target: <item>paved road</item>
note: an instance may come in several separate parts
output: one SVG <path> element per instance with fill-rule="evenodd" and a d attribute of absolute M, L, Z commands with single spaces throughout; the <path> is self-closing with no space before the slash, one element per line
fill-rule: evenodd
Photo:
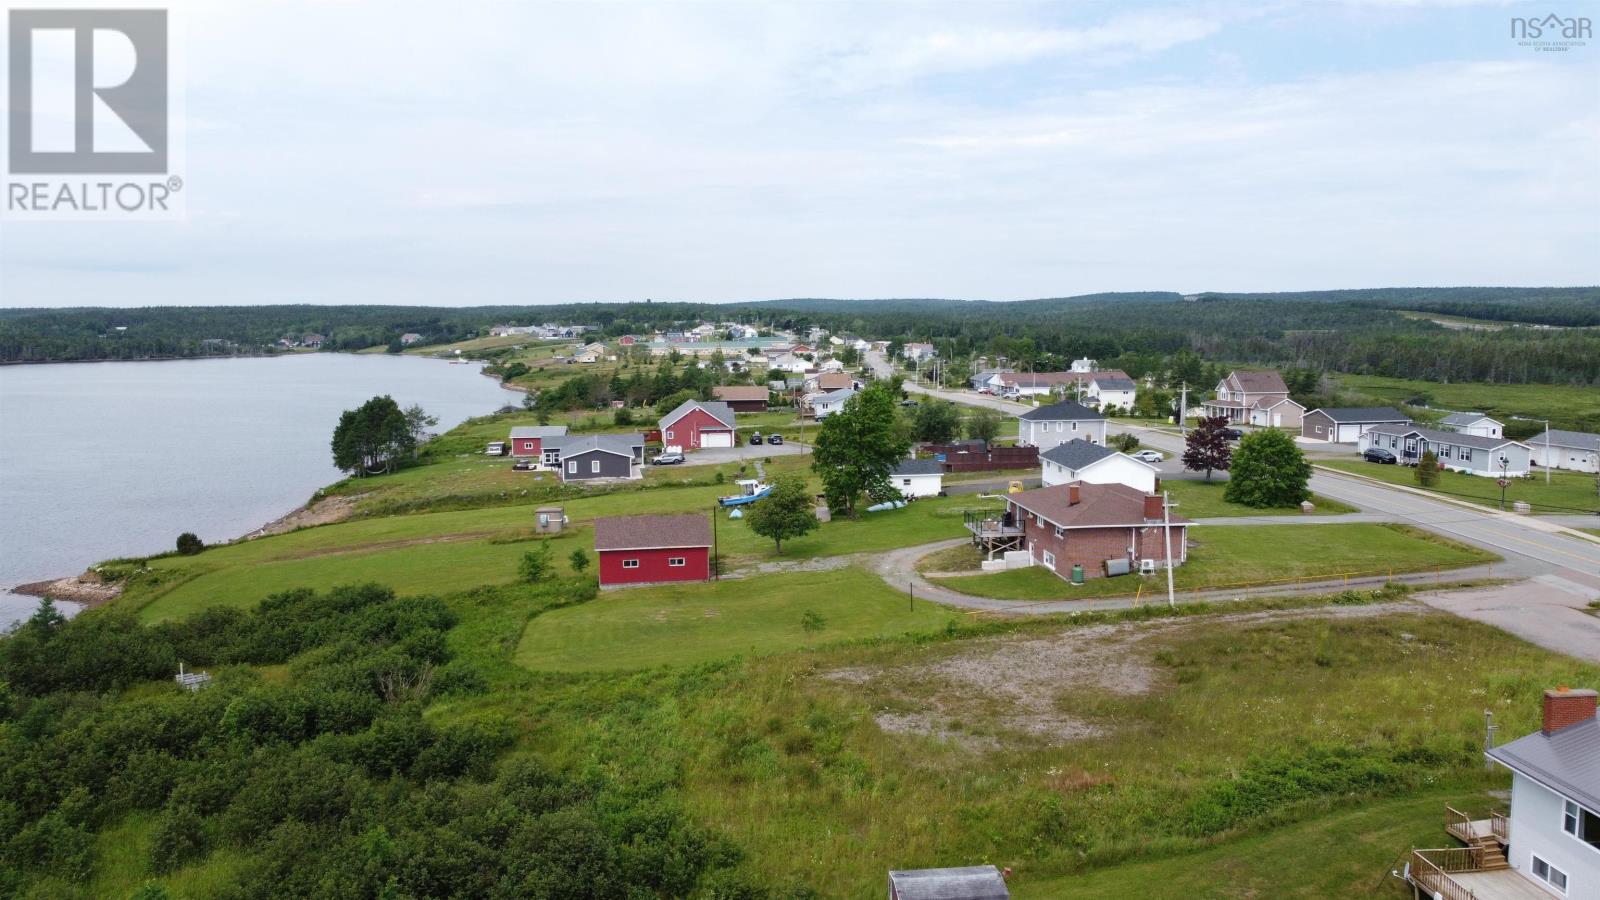
<path fill-rule="evenodd" d="M 1490 592 L 1455 592 L 1440 602 L 1441 608 L 1501 627 L 1553 649 L 1571 653 L 1575 639 L 1592 640 L 1600 633 L 1600 621 L 1583 611 L 1589 600 L 1600 598 L 1600 545 L 1562 530 L 1560 523 L 1453 503 L 1417 491 L 1318 468 L 1310 484 L 1315 493 L 1356 506 L 1366 514 L 1406 524 L 1499 553 L 1507 562 L 1495 566 L 1495 576 L 1526 579 Z M 1015 414 L 1030 406 L 967 392 L 934 390 L 908 382 L 908 390 Z M 1175 456 L 1182 448 L 1182 439 L 1174 433 L 1142 426 L 1128 426 L 1146 444 Z M 866 359 L 875 372 L 886 373 L 889 367 L 880 354 L 870 353 Z M 1170 459 L 1163 469 L 1175 465 Z"/>

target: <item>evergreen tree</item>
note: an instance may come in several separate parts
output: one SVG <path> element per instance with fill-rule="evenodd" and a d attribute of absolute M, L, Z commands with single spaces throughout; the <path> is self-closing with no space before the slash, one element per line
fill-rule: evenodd
<path fill-rule="evenodd" d="M 1286 431 L 1270 428 L 1245 436 L 1231 459 L 1230 479 L 1224 490 L 1224 500 L 1255 508 L 1276 508 L 1296 506 L 1310 497 L 1309 482 L 1312 470 L 1303 453 Z"/>
<path fill-rule="evenodd" d="M 1440 466 L 1436 455 L 1431 449 L 1424 452 L 1414 471 L 1414 476 L 1417 483 L 1425 487 L 1431 487 L 1437 485 L 1440 477 Z"/>
<path fill-rule="evenodd" d="M 1229 427 L 1226 417 L 1218 416 L 1202 418 L 1194 429 L 1188 433 L 1182 459 L 1184 467 L 1191 471 L 1204 471 L 1208 481 L 1214 471 L 1228 471 L 1231 461 L 1231 450 L 1224 431 Z"/>
<path fill-rule="evenodd" d="M 768 495 L 750 506 L 745 517 L 746 524 L 754 533 L 774 540 L 776 552 L 782 553 L 782 540 L 803 536 L 820 526 L 812 508 L 812 499 L 804 477 L 796 474 L 784 474 L 773 479 L 771 490 Z"/>
<path fill-rule="evenodd" d="M 342 414 L 332 440 L 333 462 L 338 469 L 360 476 L 392 471 L 416 446 L 405 414 L 390 396 L 373 397 L 356 410 L 347 410 Z"/>

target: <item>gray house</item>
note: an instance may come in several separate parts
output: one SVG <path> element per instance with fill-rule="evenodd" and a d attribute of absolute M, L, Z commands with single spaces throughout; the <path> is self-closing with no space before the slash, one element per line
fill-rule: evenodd
<path fill-rule="evenodd" d="M 1396 427 L 1409 425 L 1411 421 L 1408 416 L 1392 408 L 1320 408 L 1303 414 L 1301 421 L 1301 436 L 1308 439 L 1338 443 L 1357 443 L 1368 430 L 1382 426 Z"/>
<path fill-rule="evenodd" d="M 1528 440 L 1534 465 L 1589 473 L 1600 473 L 1600 434 L 1594 434 L 1550 429 Z"/>
<path fill-rule="evenodd" d="M 1480 412 L 1459 412 L 1449 414 L 1442 419 L 1440 425 L 1442 430 L 1493 438 L 1503 437 L 1503 423 Z"/>
<path fill-rule="evenodd" d="M 1096 444 L 1105 444 L 1107 421 L 1103 415 L 1074 401 L 1065 401 L 1030 410 L 1019 415 L 1019 446 L 1034 446 L 1044 451 L 1075 439 L 1081 439 Z"/>
<path fill-rule="evenodd" d="M 1502 438 L 1492 438 L 1412 426 L 1375 426 L 1361 436 L 1359 447 L 1363 452 L 1370 447 L 1382 448 L 1394 453 L 1402 464 L 1415 465 L 1430 450 L 1436 455 L 1441 468 L 1484 477 L 1520 477 L 1529 474 L 1531 466 L 1530 448 L 1527 444 Z"/>
<path fill-rule="evenodd" d="M 604 434 L 581 436 L 567 436 L 545 439 L 544 448 L 547 463 L 558 469 L 563 482 L 577 482 L 601 479 L 630 479 L 642 477 L 642 469 L 644 441 L 642 434 Z"/>

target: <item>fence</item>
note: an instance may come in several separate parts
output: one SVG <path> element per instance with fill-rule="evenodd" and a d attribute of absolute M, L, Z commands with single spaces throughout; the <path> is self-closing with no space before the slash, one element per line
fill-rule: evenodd
<path fill-rule="evenodd" d="M 942 465 L 945 472 L 950 473 L 1037 468 L 1038 464 L 1038 447 L 993 447 L 986 450 L 976 450 L 959 445 L 934 445 L 927 448 Z"/>

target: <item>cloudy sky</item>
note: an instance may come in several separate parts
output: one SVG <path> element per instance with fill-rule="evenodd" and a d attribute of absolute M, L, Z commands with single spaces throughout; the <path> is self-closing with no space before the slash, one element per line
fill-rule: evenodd
<path fill-rule="evenodd" d="M 212 0 L 183 5 L 187 219 L 175 223 L 0 223 L 0 306 L 388 302 L 452 305 L 658 298 L 713 301 L 807 296 L 1023 298 L 1118 290 L 1285 290 L 1406 285 L 1600 284 L 1600 45 L 1540 53 L 1510 38 L 1512 15 L 1600 15 L 1600 3 L 1349 2 L 1051 3 L 585 3 Z"/>

